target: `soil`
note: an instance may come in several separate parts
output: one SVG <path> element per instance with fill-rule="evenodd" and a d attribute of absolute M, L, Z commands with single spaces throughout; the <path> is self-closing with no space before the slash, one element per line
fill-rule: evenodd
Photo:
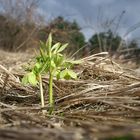
<path fill-rule="evenodd" d="M 23 68 L 34 56 L 33 54 L 24 52 L 20 53 L 11 53 L 0 51 L 0 123 L 0 140 L 140 140 L 140 80 L 139 69 L 135 70 L 127 69 L 127 65 L 122 65 L 113 61 L 106 55 L 102 55 L 90 56 L 83 59 L 83 63 L 75 67 L 74 69 L 78 74 L 78 80 L 54 80 L 53 88 L 55 100 L 55 107 L 54 112 L 51 116 L 48 113 L 49 106 L 48 101 L 48 76 L 43 76 L 43 83 L 45 99 L 45 108 L 40 107 L 39 87 L 25 86 L 20 83 L 21 79 L 25 73 L 24 68 Z M 46 110 L 46 114 L 42 114 L 42 110 Z"/>

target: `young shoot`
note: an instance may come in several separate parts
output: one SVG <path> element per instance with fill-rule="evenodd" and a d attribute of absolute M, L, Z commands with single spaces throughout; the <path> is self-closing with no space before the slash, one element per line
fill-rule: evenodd
<path fill-rule="evenodd" d="M 54 105 L 53 86 L 53 80 L 55 76 L 58 79 L 67 79 L 65 80 L 71 79 L 75 79 L 77 78 L 77 74 L 71 69 L 73 65 L 81 63 L 81 61 L 77 60 L 71 60 L 65 57 L 62 53 L 66 48 L 69 45 L 67 44 L 62 45 L 59 42 L 55 44 L 52 43 L 52 37 L 51 32 L 45 44 L 42 40 L 40 43 L 40 51 L 39 55 L 36 56 L 36 60 L 34 65 L 29 71 L 29 73 L 25 74 L 22 80 L 22 83 L 25 84 L 30 84 L 34 86 L 38 85 L 39 84 L 40 93 L 41 101 L 41 106 L 43 109 L 45 105 L 44 102 L 44 98 L 42 82 L 42 76 L 44 75 L 48 75 L 49 77 L 49 85 L 48 89 L 49 93 L 49 114 L 52 114 L 54 109 Z"/>

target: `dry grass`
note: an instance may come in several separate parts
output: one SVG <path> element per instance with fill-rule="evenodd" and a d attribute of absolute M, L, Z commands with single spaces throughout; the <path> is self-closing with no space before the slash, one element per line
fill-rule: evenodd
<path fill-rule="evenodd" d="M 23 86 L 20 82 L 20 80 L 23 75 L 23 71 L 21 71 L 20 67 L 25 61 L 31 57 L 26 54 L 7 54 L 7 57 L 0 62 L 0 107 L 1 111 L 0 118 L 0 139 L 11 140 L 13 139 L 18 140 L 23 140 L 27 139 L 34 140 L 53 140 L 57 139 L 72 140 L 108 140 L 111 138 L 125 136 L 125 140 L 136 139 L 140 139 L 140 78 L 134 71 L 125 69 L 110 59 L 106 53 L 102 53 L 84 58 L 84 63 L 81 65 L 74 68 L 79 73 L 78 80 L 74 81 L 72 80 L 68 81 L 62 80 L 54 82 L 55 106 L 55 113 L 51 117 L 47 115 L 43 117 L 40 106 L 39 91 L 38 87 Z M 48 96 L 47 94 L 48 78 L 44 76 L 43 81 L 45 92 L 45 103 L 46 105 L 44 109 L 48 109 Z M 15 59 L 14 68 L 12 64 L 13 60 L 10 59 L 4 63 L 6 58 L 11 55 L 19 60 Z M 18 62 L 17 67 L 15 64 Z M 20 55 L 25 57 L 20 57 Z"/>

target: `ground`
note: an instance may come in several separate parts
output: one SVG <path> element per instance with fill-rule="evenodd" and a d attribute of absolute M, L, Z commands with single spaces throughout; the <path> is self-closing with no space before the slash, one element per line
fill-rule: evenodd
<path fill-rule="evenodd" d="M 135 70 L 127 69 L 127 65 L 121 65 L 110 59 L 107 54 L 102 54 L 94 55 L 84 58 L 82 64 L 75 67 L 74 69 L 78 74 L 78 80 L 54 80 L 55 111 L 51 116 L 47 113 L 44 115 L 40 106 L 40 99 L 38 87 L 26 86 L 22 85 L 20 81 L 25 72 L 24 67 L 34 56 L 34 54 L 28 52 L 16 53 L 11 53 L 0 51 L 0 112 L 1 110 L 0 119 L 0 139 L 9 140 L 48 140 L 113 140 L 140 140 L 140 80 L 139 69 Z M 44 109 L 48 111 L 48 76 L 43 76 L 43 82 L 45 98 L 45 107 Z"/>

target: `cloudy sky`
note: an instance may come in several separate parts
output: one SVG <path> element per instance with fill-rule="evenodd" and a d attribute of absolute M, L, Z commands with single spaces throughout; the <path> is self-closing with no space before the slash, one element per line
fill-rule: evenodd
<path fill-rule="evenodd" d="M 56 17 L 59 16 L 63 16 L 65 19 L 70 20 L 77 20 L 77 21 L 82 28 L 82 33 L 83 31 L 87 39 L 88 38 L 94 33 L 109 28 L 107 27 L 111 27 L 115 32 L 115 30 L 122 36 L 124 36 L 129 30 L 132 26 L 132 29 L 136 27 L 137 29 L 133 32 L 130 30 L 130 33 L 126 36 L 125 37 L 126 39 L 133 38 L 140 38 L 140 30 L 139 26 L 140 20 L 140 0 L 42 0 L 41 3 L 39 11 L 40 12 L 45 16 L 47 20 L 51 20 Z"/>

